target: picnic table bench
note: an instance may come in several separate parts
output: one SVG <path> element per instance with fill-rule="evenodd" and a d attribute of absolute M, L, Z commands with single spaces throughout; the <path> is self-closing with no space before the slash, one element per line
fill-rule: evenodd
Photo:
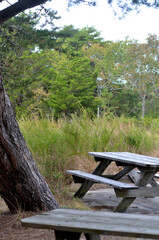
<path fill-rule="evenodd" d="M 101 240 L 100 235 L 126 236 L 129 237 L 140 238 L 159 239 L 159 217 L 152 215 L 147 215 L 119 213 L 110 212 L 94 211 L 83 210 L 65 209 L 57 209 L 30 217 L 21 220 L 22 226 L 35 228 L 46 229 L 51 229 L 55 231 L 55 236 L 56 240 L 79 240 L 82 232 L 84 233 L 86 240 Z"/>
<path fill-rule="evenodd" d="M 94 183 L 100 183 L 108 185 L 113 187 L 117 197 L 121 197 L 122 199 L 118 205 L 114 210 L 116 212 L 125 212 L 134 200 L 138 197 L 150 197 L 150 198 L 159 196 L 159 186 L 155 179 L 155 175 L 159 170 L 159 158 L 151 157 L 132 153 L 124 152 L 89 152 L 90 155 L 94 156 L 96 162 L 99 163 L 92 173 L 86 173 L 81 171 L 75 170 L 67 170 L 67 174 L 68 173 L 72 175 L 75 183 L 81 183 L 80 187 L 74 196 L 79 198 L 84 196 Z M 112 162 L 115 162 L 117 166 L 122 166 L 122 171 L 119 167 L 116 174 L 108 175 L 104 175 L 103 173 Z M 119 181 L 126 176 L 131 180 L 130 184 Z"/>

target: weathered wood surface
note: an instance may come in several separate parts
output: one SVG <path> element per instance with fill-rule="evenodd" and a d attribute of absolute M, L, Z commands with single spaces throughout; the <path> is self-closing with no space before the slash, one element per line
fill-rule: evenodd
<path fill-rule="evenodd" d="M 85 180 L 86 179 L 77 176 L 73 176 L 74 183 L 81 183 L 82 184 Z M 128 175 L 126 175 L 120 178 L 121 183 L 122 182 L 127 183 L 132 183 L 132 181 L 130 179 Z M 102 175 L 104 174 L 100 175 L 101 177 L 105 178 L 114 179 L 112 180 L 117 180 L 116 177 L 116 175 L 110 174 L 108 174 L 104 175 L 106 174 Z M 96 183 L 98 182 L 93 182 Z"/>
<path fill-rule="evenodd" d="M 152 157 L 148 156 L 141 155 L 133 153 L 123 152 L 90 152 L 87 154 L 92 155 L 95 157 L 96 161 L 98 161 L 98 158 L 103 159 L 101 158 L 109 160 L 123 163 L 127 163 L 132 164 L 137 166 L 152 167 L 159 168 L 159 158 Z"/>
<path fill-rule="evenodd" d="M 116 212 L 125 212 L 127 209 L 136 198 L 137 197 L 154 197 L 158 196 L 159 192 L 159 185 L 154 179 L 155 174 L 159 171 L 159 158 L 156 158 L 137 154 L 125 152 L 89 152 L 89 154 L 94 156 L 95 161 L 99 162 L 98 166 L 93 172 L 93 174 L 85 173 L 80 171 L 70 170 L 67 173 L 72 174 L 75 183 L 78 182 L 82 183 L 81 186 L 74 196 L 79 197 L 83 197 L 93 184 L 94 183 L 100 183 L 109 185 L 113 187 L 116 191 L 117 197 L 122 197 L 122 200 L 114 210 Z M 123 169 L 116 174 L 107 178 L 102 175 L 105 169 L 109 166 L 112 161 L 121 165 L 122 163 Z M 118 180 L 122 178 L 127 175 L 129 177 L 134 185 L 131 185 Z M 137 167 L 140 173 L 140 174 L 135 170 Z M 147 188 L 150 184 L 152 187 L 151 189 Z M 95 172 L 97 168 L 99 171 Z M 142 188 L 140 191 L 137 189 Z M 131 191 L 132 188 L 135 191 Z"/>
<path fill-rule="evenodd" d="M 144 197 L 151 198 L 159 196 L 159 187 L 141 187 L 137 189 L 133 189 L 123 190 L 115 189 L 116 196 L 119 197 L 137 197 L 139 198 Z"/>
<path fill-rule="evenodd" d="M 93 181 L 87 180 L 85 179 L 84 181 L 78 190 L 74 195 L 76 197 L 82 198 L 86 193 L 92 186 L 94 183 Z M 100 161 L 99 165 L 96 167 L 92 173 L 93 174 L 97 175 L 101 175 L 110 164 L 112 162 L 108 160 L 109 161 Z"/>
<path fill-rule="evenodd" d="M 107 178 L 99 176 L 92 174 L 86 173 L 81 171 L 75 170 L 67 170 L 68 173 L 74 176 L 74 175 L 82 178 L 87 179 L 91 181 L 100 183 L 105 184 L 112 186 L 116 188 L 123 189 L 133 189 L 131 188 L 135 189 L 139 187 L 138 186 L 132 185 L 125 183 L 117 181 Z"/>
<path fill-rule="evenodd" d="M 140 176 L 140 175 L 142 171 L 142 168 L 140 173 L 140 171 L 136 171 L 136 174 L 135 171 L 136 170 L 132 170 L 129 174 L 130 179 L 131 177 L 131 173 L 132 175 L 133 179 L 135 175 L 137 176 L 136 181 L 136 182 L 134 181 L 132 181 L 136 183 L 137 182 L 137 177 L 139 180 Z M 159 178 L 159 174 L 155 174 L 151 180 L 150 183 L 153 187 L 155 187 L 159 186 L 155 179 L 158 178 Z"/>
<path fill-rule="evenodd" d="M 123 167 L 123 169 L 116 174 L 114 175 L 112 179 L 114 180 L 118 180 L 124 176 L 128 173 L 132 171 L 132 169 L 133 171 L 135 167 L 131 165 L 126 165 L 128 166 Z"/>
<path fill-rule="evenodd" d="M 97 234 L 94 236 L 98 236 L 98 234 L 105 235 L 123 236 L 154 239 L 159 239 L 159 217 L 152 215 L 130 214 L 113 213 L 97 211 L 74 210 L 72 209 L 56 209 L 51 211 L 38 215 L 23 219 L 22 220 L 22 225 L 27 227 L 47 229 L 62 231 L 74 232 L 92 234 Z"/>
<path fill-rule="evenodd" d="M 152 169 L 143 168 L 141 174 L 140 178 L 138 179 L 139 180 L 135 179 L 136 183 L 136 185 L 140 187 L 144 187 L 151 181 L 153 177 L 156 173 L 157 172 Z M 137 197 L 124 197 L 115 209 L 114 211 L 117 212 L 125 212 L 127 209 L 136 198 Z M 145 197 L 147 197 L 147 196 L 145 192 Z"/>

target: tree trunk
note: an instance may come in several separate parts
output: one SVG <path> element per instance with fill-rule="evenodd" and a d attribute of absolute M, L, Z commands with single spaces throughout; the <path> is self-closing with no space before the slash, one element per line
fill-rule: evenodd
<path fill-rule="evenodd" d="M 146 108 L 146 96 L 145 93 L 142 97 L 142 118 L 146 117 L 145 116 Z"/>
<path fill-rule="evenodd" d="M 59 207 L 42 175 L 40 174 L 31 154 L 27 147 L 24 139 L 17 122 L 9 99 L 7 95 L 3 85 L 2 80 L 1 67 L 0 70 L 0 194 L 6 203 L 10 211 L 13 212 L 19 210 L 31 211 L 42 210 L 50 210 Z"/>
<path fill-rule="evenodd" d="M 3 23 L 13 17 L 21 12 L 22 12 L 27 9 L 37 6 L 41 4 L 43 4 L 48 0 L 19 0 L 19 1 L 0 11 L 0 24 Z"/>

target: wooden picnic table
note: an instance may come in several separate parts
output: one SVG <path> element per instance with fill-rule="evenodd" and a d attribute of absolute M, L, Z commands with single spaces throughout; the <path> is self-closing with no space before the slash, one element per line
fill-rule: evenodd
<path fill-rule="evenodd" d="M 75 183 L 81 183 L 81 185 L 77 192 L 75 193 L 75 197 L 83 197 L 92 186 L 95 183 L 100 183 L 107 184 L 113 187 L 115 191 L 117 197 L 121 197 L 122 199 L 118 205 L 114 210 L 116 212 L 125 212 L 134 200 L 139 197 L 155 197 L 159 196 L 159 186 L 155 179 L 155 175 L 159 170 L 159 158 L 141 155 L 133 153 L 123 152 L 90 152 L 87 154 L 94 156 L 95 160 L 98 164 L 98 165 L 91 174 L 80 171 L 72 170 L 66 171 L 73 176 Z M 110 175 L 103 175 L 104 172 L 112 162 L 115 162 L 117 166 L 123 166 L 118 169 L 117 173 Z M 131 181 L 130 184 L 119 181 L 125 176 L 128 176 Z"/>
<path fill-rule="evenodd" d="M 86 240 L 101 240 L 100 235 L 124 236 L 138 238 L 159 239 L 159 217 L 152 215 L 117 213 L 98 211 L 77 210 L 73 209 L 56 209 L 51 211 L 23 219 L 21 221 L 23 226 L 28 227 L 44 229 L 51 229 L 55 231 L 55 240 L 79 240 L 82 232 L 84 233 Z"/>

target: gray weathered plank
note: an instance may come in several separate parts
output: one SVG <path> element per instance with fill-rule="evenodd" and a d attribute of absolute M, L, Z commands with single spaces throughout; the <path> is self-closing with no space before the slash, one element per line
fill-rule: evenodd
<path fill-rule="evenodd" d="M 101 158 L 109 160 L 123 163 L 127 163 L 132 164 L 138 166 L 142 166 L 146 167 L 146 166 L 150 167 L 154 167 L 159 168 L 159 158 L 158 158 L 147 156 L 132 153 L 124 152 L 90 152 L 87 154 L 92 155 L 97 159 L 98 158 L 102 159 Z"/>
<path fill-rule="evenodd" d="M 155 187 L 159 186 L 157 182 L 156 183 L 155 178 L 158 178 L 158 174 L 155 174 L 151 180 L 150 179 L 150 184 L 154 187 Z M 140 171 L 136 171 L 136 176 L 138 173 L 138 178 L 139 178 L 142 171 L 142 168 L 140 173 Z M 131 172 L 130 171 L 129 176 L 131 179 L 131 174 L 130 176 Z M 134 169 L 133 171 L 135 171 Z M 140 169 L 140 168 L 139 167 L 139 169 Z M 132 176 L 133 178 L 133 175 Z M 137 180 L 137 179 L 136 178 L 136 180 Z M 136 183 L 136 182 L 135 181 L 135 183 Z"/>
<path fill-rule="evenodd" d="M 116 213 L 92 211 L 79 210 L 67 209 L 55 209 L 55 210 L 38 215 L 27 218 L 22 220 L 22 225 L 28 227 L 29 227 L 58 230 L 59 231 L 66 231 L 84 233 L 111 235 L 121 236 L 136 237 L 154 239 L 159 239 L 159 217 L 152 215 L 147 215 Z"/>
<path fill-rule="evenodd" d="M 94 183 L 93 181 L 87 180 L 85 178 L 84 182 L 83 182 L 78 190 L 74 195 L 76 197 L 82 198 L 90 188 L 91 188 Z M 110 164 L 112 162 L 108 160 L 109 161 L 100 161 L 99 165 L 96 167 L 92 173 L 92 174 L 97 175 L 101 175 Z"/>
<path fill-rule="evenodd" d="M 67 170 L 67 172 L 72 175 L 73 175 L 86 179 L 91 180 L 91 181 L 100 183 L 109 185 L 117 188 L 122 189 L 124 188 L 125 189 L 138 188 L 138 186 L 132 185 L 125 183 L 121 182 L 106 178 L 92 174 L 86 173 L 81 171 L 75 170 Z"/>
<path fill-rule="evenodd" d="M 114 176 L 112 179 L 115 180 L 117 180 L 121 178 L 134 169 L 134 166 L 130 165 L 125 166 L 121 171 L 120 171 L 115 175 Z"/>
<path fill-rule="evenodd" d="M 119 197 L 142 197 L 151 198 L 159 196 L 159 187 L 141 187 L 137 189 L 131 189 L 125 190 L 115 189 L 116 196 Z"/>
<path fill-rule="evenodd" d="M 133 182 L 136 184 L 139 180 L 141 176 L 134 168 L 133 170 L 128 173 L 128 175 L 132 181 Z"/>
<path fill-rule="evenodd" d="M 149 170 L 148 172 L 146 168 L 145 171 L 143 167 L 140 178 L 137 180 L 136 185 L 140 187 L 145 187 L 150 181 L 156 172 L 156 171 L 153 170 L 155 169 L 149 169 Z M 115 209 L 114 211 L 117 212 L 125 212 L 127 209 L 136 198 L 137 197 L 124 197 Z"/>

